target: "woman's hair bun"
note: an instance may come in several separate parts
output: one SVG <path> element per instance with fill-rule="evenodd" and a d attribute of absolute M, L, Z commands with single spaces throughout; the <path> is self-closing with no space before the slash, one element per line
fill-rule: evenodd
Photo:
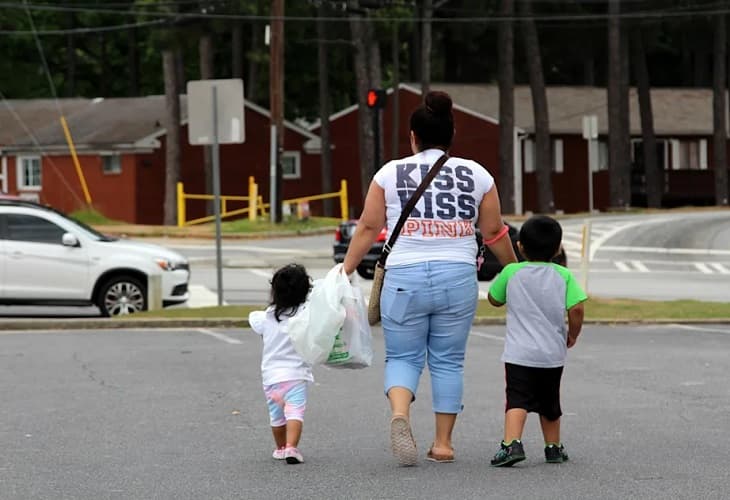
<path fill-rule="evenodd" d="M 424 102 L 427 111 L 428 111 L 435 115 L 449 115 L 452 110 L 452 101 L 450 97 L 446 92 L 438 91 L 431 91 L 426 96 Z"/>

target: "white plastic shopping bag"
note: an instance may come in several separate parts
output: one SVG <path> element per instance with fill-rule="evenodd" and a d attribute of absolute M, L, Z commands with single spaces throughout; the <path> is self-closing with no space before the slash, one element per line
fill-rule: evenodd
<path fill-rule="evenodd" d="M 346 313 L 343 299 L 352 287 L 341 269 L 343 265 L 339 264 L 331 269 L 324 279 L 314 281 L 313 287 L 305 304 L 288 322 L 288 334 L 296 351 L 306 361 L 311 364 L 324 363 L 328 358 L 335 342 L 335 338 L 342 327 L 345 320 Z"/>
<path fill-rule="evenodd" d="M 371 331 L 367 316 L 367 309 L 361 289 L 356 285 L 348 284 L 348 289 L 343 298 L 343 303 L 346 314 L 342 328 L 335 338 L 334 344 L 326 362 L 328 366 L 348 368 L 364 368 L 372 365 L 373 352 Z"/>

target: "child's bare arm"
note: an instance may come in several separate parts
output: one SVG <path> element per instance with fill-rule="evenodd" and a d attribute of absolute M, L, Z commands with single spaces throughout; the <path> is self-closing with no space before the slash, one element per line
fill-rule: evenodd
<path fill-rule="evenodd" d="M 488 300 L 490 303 L 492 305 L 496 307 L 500 307 L 504 305 L 504 303 L 502 302 L 500 302 L 493 298 L 493 297 L 490 293 L 488 296 Z"/>
<path fill-rule="evenodd" d="M 582 301 L 568 310 L 568 330 L 567 347 L 570 348 L 577 342 L 577 339 L 581 332 L 584 316 L 584 306 Z"/>

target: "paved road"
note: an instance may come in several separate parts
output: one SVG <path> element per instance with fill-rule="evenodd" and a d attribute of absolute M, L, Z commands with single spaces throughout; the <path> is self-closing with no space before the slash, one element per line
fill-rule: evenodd
<path fill-rule="evenodd" d="M 345 371 L 315 367 L 316 384 L 311 391 L 302 446 L 307 463 L 295 467 L 271 461 L 271 438 L 259 378 L 260 341 L 251 331 L 129 331 L 0 333 L 0 500 L 65 499 L 276 499 L 293 497 L 325 499 L 530 498 L 605 499 L 728 498 L 730 484 L 727 463 L 730 436 L 727 432 L 730 397 L 727 382 L 730 329 L 725 326 L 684 326 L 588 327 L 569 357 L 563 390 L 564 440 L 572 456 L 569 464 L 544 465 L 537 418 L 530 416 L 524 439 L 529 459 L 512 469 L 496 470 L 486 465 L 502 432 L 503 374 L 500 362 L 503 328 L 477 327 L 471 336 L 466 367 L 466 407 L 455 433 L 456 464 L 421 463 L 415 468 L 397 468 L 387 449 L 387 405 L 382 395 L 382 332 L 375 330 L 376 363 L 371 369 Z M 432 428 L 428 380 L 425 376 L 414 407 L 414 431 L 422 457 L 430 443 Z"/>

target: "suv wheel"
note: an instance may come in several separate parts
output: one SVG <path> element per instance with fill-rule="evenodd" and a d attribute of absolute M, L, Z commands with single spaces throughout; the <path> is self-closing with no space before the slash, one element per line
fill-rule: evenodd
<path fill-rule="evenodd" d="M 125 275 L 121 275 L 110 279 L 101 288 L 97 300 L 97 305 L 101 312 L 102 316 L 106 317 L 131 314 L 143 311 L 147 309 L 147 293 L 146 288 L 137 278 Z"/>
<path fill-rule="evenodd" d="M 374 267 L 372 267 L 360 265 L 356 268 L 358 275 L 365 279 L 373 279 L 374 275 Z"/>

